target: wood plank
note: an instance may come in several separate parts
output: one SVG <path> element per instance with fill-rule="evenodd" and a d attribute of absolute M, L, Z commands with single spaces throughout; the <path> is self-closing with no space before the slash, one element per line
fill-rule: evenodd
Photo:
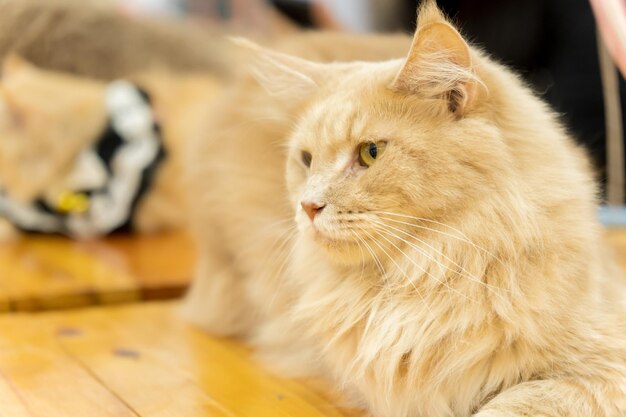
<path fill-rule="evenodd" d="M 337 415 L 336 409 L 317 393 L 294 381 L 284 380 L 278 385 L 266 378 L 266 372 L 253 362 L 250 350 L 243 345 L 227 339 L 215 339 L 181 321 L 173 309 L 165 310 L 158 304 L 150 304 L 141 306 L 141 314 L 129 314 L 126 308 L 102 310 L 100 316 L 93 312 L 89 319 L 91 324 L 106 334 L 106 338 L 99 338 L 94 347 L 106 346 L 109 339 L 113 338 L 124 351 L 135 352 L 140 356 L 143 349 L 153 353 L 158 351 L 163 363 L 176 363 L 176 369 L 195 375 L 193 379 L 214 397 L 219 398 L 221 403 L 238 416 L 267 416 L 277 415 L 276 403 L 280 403 L 280 410 L 288 409 L 289 415 L 308 416 L 317 416 L 320 410 L 328 417 Z M 270 394 L 260 395 L 259 383 L 266 389 L 271 388 Z M 124 327 L 108 327 L 111 323 L 124 322 Z M 70 328 L 82 328 L 81 322 L 74 322 Z M 73 339 L 67 342 L 72 345 L 85 341 Z M 256 398 L 252 401 L 247 400 L 250 395 Z M 159 326 L 145 324 L 159 322 Z M 108 372 L 109 367 L 103 366 L 103 370 Z M 202 358 L 202 362 L 198 364 L 197 358 Z M 248 403 L 253 404 L 252 408 L 248 407 Z M 317 404 L 313 409 L 310 404 Z M 154 362 L 150 367 L 158 365 Z M 190 347 L 193 351 L 190 356 Z"/>
<path fill-rule="evenodd" d="M 109 304 L 136 301 L 143 299 L 170 299 L 181 295 L 191 279 L 195 253 L 191 240 L 182 232 L 147 236 L 116 235 L 100 240 L 85 242 L 78 242 L 55 236 L 28 236 L 15 242 L 0 245 L 0 312 L 12 311 L 31 311 L 63 309 L 99 304 Z"/>
<path fill-rule="evenodd" d="M 106 252 L 117 252 L 119 257 L 124 258 L 126 271 L 135 277 L 143 293 L 143 299 L 159 299 L 163 298 L 159 293 L 167 294 L 168 290 L 172 296 L 180 295 L 188 285 L 193 275 L 196 257 L 195 246 L 188 235 L 178 232 L 173 233 L 146 235 L 136 235 L 131 238 L 123 235 L 113 236 L 88 246 L 95 256 L 105 255 Z"/>
<path fill-rule="evenodd" d="M 21 417 L 32 417 L 32 415 L 24 401 L 18 394 L 14 388 L 3 374 L 0 374 L 0 402 L 2 409 L 0 412 L 0 416 Z"/>
<path fill-rule="evenodd" d="M 251 358 L 249 350 L 234 341 L 214 338 L 183 322 L 176 314 L 174 303 L 145 303 L 140 305 L 110 307 L 47 313 L 42 315 L 19 314 L 0 316 L 0 379 L 3 374 L 7 382 L 0 384 L 0 398 L 18 410 L 22 398 L 33 416 L 60 416 L 107 415 L 93 413 L 95 403 L 103 413 L 116 410 L 120 402 L 141 417 L 198 416 L 237 417 L 341 417 L 346 415 L 322 396 L 296 381 L 285 380 L 271 375 Z M 86 407 L 80 399 L 57 402 L 51 405 L 47 400 L 53 396 L 65 399 L 74 388 L 76 396 L 93 400 L 93 407 Z M 106 406 L 101 405 L 104 398 L 112 402 Z M 47 392 L 44 386 L 58 386 Z M 101 387 L 93 386 L 95 380 Z"/>
<path fill-rule="evenodd" d="M 172 309 L 164 310 L 157 305 L 153 306 L 142 306 L 142 315 L 128 314 L 126 309 L 118 309 L 105 313 L 116 322 L 124 321 L 127 325 L 122 328 L 114 328 L 117 342 L 124 341 L 124 349 L 141 355 L 143 350 L 159 356 L 162 363 L 175 363 L 177 371 L 185 373 L 229 411 L 238 416 L 256 416 L 260 417 L 279 415 L 318 416 L 320 412 L 329 417 L 338 415 L 335 407 L 328 404 L 321 397 L 297 383 L 283 380 L 277 383 L 275 378 L 268 378 L 267 372 L 261 368 L 250 359 L 250 351 L 241 345 L 229 340 L 212 338 L 181 321 Z M 159 326 L 146 326 L 146 322 L 159 324 Z M 95 345 L 100 346 L 106 345 L 100 340 Z M 104 328 L 101 321 L 98 328 Z M 78 343 L 74 339 L 70 343 Z"/>
<path fill-rule="evenodd" d="M 235 417 L 228 410 L 206 393 L 202 386 L 198 384 L 173 362 L 168 361 L 159 351 L 140 343 L 127 344 L 104 337 L 100 339 L 77 339 L 67 343 L 68 351 L 110 389 L 123 399 L 141 416 L 169 417 L 182 416 L 196 416 Z"/>
<path fill-rule="evenodd" d="M 102 417 L 136 417 L 137 415 L 81 366 L 61 352 L 54 350 L 30 346 L 0 352 L 0 372 L 6 382 L 0 385 L 0 397 L 4 400 L 0 414 L 14 415 L 6 410 L 16 411 L 18 415 L 25 415 L 34 417 L 79 416 Z M 12 388 L 12 392 L 7 392 L 8 385 Z"/>
<path fill-rule="evenodd" d="M 125 271 L 114 268 L 94 257 L 78 243 L 57 237 L 37 236 L 21 240 L 13 244 L 0 246 L 0 291 L 9 298 L 12 307 L 17 310 L 41 310 L 74 307 L 109 301 L 108 294 L 114 294 L 114 301 L 132 301 L 138 299 L 139 293 L 136 280 Z"/>

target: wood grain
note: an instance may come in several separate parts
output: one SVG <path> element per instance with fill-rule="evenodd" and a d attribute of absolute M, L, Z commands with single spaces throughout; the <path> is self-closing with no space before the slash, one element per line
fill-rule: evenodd
<path fill-rule="evenodd" d="M 13 314 L 0 317 L 0 415 L 20 416 L 39 417 L 106 416 L 193 417 L 198 416 L 235 417 L 341 417 L 346 415 L 322 396 L 296 381 L 283 380 L 271 375 L 254 361 L 247 348 L 233 341 L 214 338 L 186 324 L 176 316 L 176 304 L 159 302 L 127 306 L 114 306 L 40 314 Z"/>

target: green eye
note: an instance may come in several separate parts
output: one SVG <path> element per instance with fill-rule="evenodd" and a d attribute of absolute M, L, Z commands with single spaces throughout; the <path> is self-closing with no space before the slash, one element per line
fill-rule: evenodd
<path fill-rule="evenodd" d="M 373 142 L 367 142 L 360 145 L 359 150 L 359 162 L 361 166 L 366 167 L 370 166 L 381 156 L 385 149 L 387 142 L 383 141 L 379 141 L 375 143 Z"/>

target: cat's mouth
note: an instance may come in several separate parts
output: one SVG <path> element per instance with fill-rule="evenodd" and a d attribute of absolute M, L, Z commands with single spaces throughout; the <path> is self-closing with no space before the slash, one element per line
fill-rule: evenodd
<path fill-rule="evenodd" d="M 334 248 L 350 245 L 354 245 L 355 243 L 354 239 L 348 236 L 341 236 L 335 233 L 328 232 L 312 226 L 310 235 L 315 242 L 323 246 Z"/>

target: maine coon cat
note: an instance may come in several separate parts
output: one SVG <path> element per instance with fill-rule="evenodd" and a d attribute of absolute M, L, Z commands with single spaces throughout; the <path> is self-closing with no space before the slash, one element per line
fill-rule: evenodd
<path fill-rule="evenodd" d="M 110 138 L 111 115 L 107 108 L 107 94 L 112 87 L 107 83 L 54 71 L 40 69 L 13 54 L 5 60 L 0 85 L 0 220 L 3 224 L 1 235 L 5 239 L 16 234 L 15 225 L 23 229 L 23 222 L 15 216 L 43 203 L 56 210 L 56 206 L 66 206 L 63 217 L 79 222 L 89 214 L 89 205 L 94 203 L 97 194 L 86 195 L 85 190 L 106 190 L 107 181 L 112 177 L 106 171 L 119 172 L 120 159 L 111 154 L 111 167 L 103 165 L 109 157 L 99 157 L 97 150 L 100 138 Z M 130 78 L 148 92 L 151 102 L 150 109 L 159 124 L 164 156 L 155 166 L 145 192 L 137 202 L 130 220 L 135 230 L 145 232 L 184 227 L 186 223 L 186 199 L 181 187 L 182 154 L 190 136 L 204 116 L 204 108 L 213 98 L 220 87 L 219 79 L 210 74 L 174 74 L 157 71 L 150 71 Z M 66 232 L 74 237 L 86 237 L 76 228 Z M 125 170 L 117 181 L 122 184 L 130 173 Z M 67 205 L 85 205 L 84 210 L 74 210 Z M 113 153 L 122 148 L 121 144 L 104 151 Z M 2 205 L 10 204 L 18 209 L 15 213 Z M 95 234 L 106 233 L 106 224 Z M 139 163 L 136 153 L 132 164 Z M 37 231 L 46 231 L 37 225 Z"/>
<path fill-rule="evenodd" d="M 427 1 L 420 11 L 416 33 L 407 58 L 377 62 L 317 63 L 239 41 L 255 55 L 254 73 L 268 94 L 254 87 L 254 81 L 245 79 L 219 104 L 227 110 L 214 115 L 203 137 L 193 142 L 190 155 L 191 193 L 199 199 L 193 215 L 200 248 L 200 264 L 182 313 L 213 333 L 247 338 L 275 368 L 298 375 L 322 374 L 376 417 L 516 417 L 529 416 L 616 417 L 626 415 L 626 332 L 623 283 L 603 244 L 601 228 L 596 219 L 596 188 L 586 155 L 572 140 L 552 112 L 511 72 L 465 42 L 457 30 L 441 15 L 433 1 Z M 316 55 L 303 44 L 288 47 L 299 54 Z M 342 55 L 336 51 L 320 58 L 329 62 Z"/>

